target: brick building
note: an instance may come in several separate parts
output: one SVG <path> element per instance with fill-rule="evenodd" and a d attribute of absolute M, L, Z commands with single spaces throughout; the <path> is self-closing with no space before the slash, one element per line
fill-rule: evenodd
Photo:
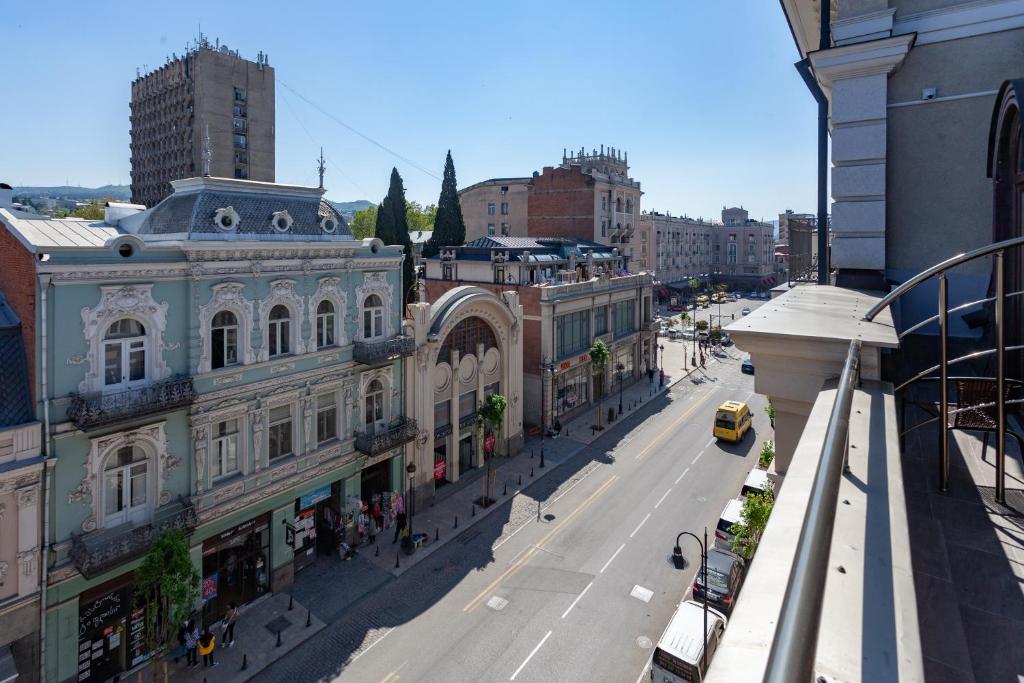
<path fill-rule="evenodd" d="M 255 62 L 244 59 L 224 45 L 213 45 L 201 37 L 198 46 L 151 72 L 134 79 L 131 88 L 131 188 L 133 201 L 151 207 L 171 193 L 170 181 L 204 174 L 203 148 L 205 136 L 209 135 L 210 153 L 208 175 L 273 182 L 275 178 L 275 92 L 274 69 L 268 65 L 265 54 L 260 53 Z"/>
<path fill-rule="evenodd" d="M 631 383 L 655 365 L 656 332 L 652 314 L 653 276 L 627 273 L 618 250 L 592 241 L 557 238 L 484 237 L 426 260 L 426 294 L 430 302 L 438 301 L 446 292 L 469 284 L 501 298 L 514 291 L 523 312 L 522 329 L 523 421 L 548 428 L 559 422 L 565 423 L 593 406 L 596 384 L 606 388 L 605 395 L 618 389 L 618 365 L 622 365 L 622 383 Z M 593 371 L 588 353 L 593 343 L 600 338 L 612 352 L 602 377 Z"/>

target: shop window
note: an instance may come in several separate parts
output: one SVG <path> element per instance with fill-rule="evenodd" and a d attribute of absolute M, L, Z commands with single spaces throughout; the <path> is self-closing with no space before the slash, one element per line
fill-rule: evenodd
<path fill-rule="evenodd" d="M 217 422 L 214 430 L 213 451 L 211 462 L 211 479 L 215 480 L 236 473 L 238 469 L 238 419 Z"/>
<path fill-rule="evenodd" d="M 148 517 L 149 483 L 148 462 L 144 452 L 140 448 L 133 446 L 126 446 L 119 449 L 107 459 L 104 471 L 104 526 L 111 527 L 126 523 L 144 523 Z"/>
<path fill-rule="evenodd" d="M 555 415 L 561 415 L 587 403 L 588 402 L 589 388 L 588 376 L 590 365 L 584 365 L 557 376 L 556 381 L 556 388 Z"/>
<path fill-rule="evenodd" d="M 469 391 L 460 395 L 459 400 L 459 407 L 460 421 L 464 418 L 472 416 L 476 413 L 477 408 L 476 401 L 476 391 Z"/>
<path fill-rule="evenodd" d="M 439 428 L 447 426 L 451 424 L 450 413 L 451 400 L 446 400 L 435 403 L 434 410 L 434 426 L 435 430 Z"/>
<path fill-rule="evenodd" d="M 286 306 L 279 304 L 272 308 L 269 316 L 268 331 L 269 357 L 273 358 L 290 353 L 290 312 Z"/>
<path fill-rule="evenodd" d="M 214 316 L 211 327 L 212 343 L 212 351 L 211 368 L 216 369 L 238 364 L 238 324 L 236 315 L 229 311 L 220 311 Z"/>
<path fill-rule="evenodd" d="M 317 437 L 318 445 L 337 438 L 337 401 L 334 393 L 326 393 L 317 396 Z"/>
<path fill-rule="evenodd" d="M 123 318 L 111 324 L 104 337 L 104 386 L 108 388 L 127 387 L 146 380 L 146 329 L 138 320 Z"/>
<path fill-rule="evenodd" d="M 291 406 L 287 405 L 270 409 L 268 445 L 269 458 L 270 460 L 294 454 Z"/>
<path fill-rule="evenodd" d="M 321 349 L 335 345 L 335 309 L 332 302 L 325 299 L 319 303 L 317 308 L 316 321 L 317 348 Z"/>

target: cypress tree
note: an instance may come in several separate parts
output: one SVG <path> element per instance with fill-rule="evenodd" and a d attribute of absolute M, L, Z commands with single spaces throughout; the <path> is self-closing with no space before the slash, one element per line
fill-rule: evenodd
<path fill-rule="evenodd" d="M 443 247 L 464 245 L 466 234 L 466 229 L 457 190 L 457 184 L 454 166 L 450 150 L 446 158 L 442 184 L 432 236 L 424 246 L 423 254 L 425 258 L 437 255 Z"/>
<path fill-rule="evenodd" d="M 396 168 L 392 168 L 389 189 L 378 210 L 375 231 L 376 236 L 388 245 L 401 245 L 405 254 L 402 271 L 402 299 L 405 304 L 416 300 L 412 291 L 414 277 L 412 246 L 408 226 L 406 211 L 406 203 L 403 182 Z"/>

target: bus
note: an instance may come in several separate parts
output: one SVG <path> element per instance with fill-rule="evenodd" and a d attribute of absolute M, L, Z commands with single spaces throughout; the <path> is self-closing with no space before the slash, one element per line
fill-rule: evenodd
<path fill-rule="evenodd" d="M 704 640 L 702 636 L 704 620 L 704 604 L 691 600 L 686 600 L 679 605 L 653 653 L 651 664 L 651 682 L 656 683 L 682 683 L 703 681 L 708 670 L 703 663 Z M 726 627 L 727 619 L 721 612 L 709 607 L 707 611 L 707 666 L 709 666 Z"/>

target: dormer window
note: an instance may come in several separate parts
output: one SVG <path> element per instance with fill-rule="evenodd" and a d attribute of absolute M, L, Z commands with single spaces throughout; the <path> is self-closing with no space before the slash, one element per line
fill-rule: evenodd
<path fill-rule="evenodd" d="M 333 217 L 329 216 L 325 216 L 321 221 L 321 229 L 326 233 L 331 234 L 335 232 L 338 226 L 337 220 Z"/>
<path fill-rule="evenodd" d="M 217 228 L 223 231 L 231 231 L 237 228 L 239 221 L 239 216 L 232 206 L 217 209 L 214 217 L 214 221 Z"/>
<path fill-rule="evenodd" d="M 289 231 L 293 223 L 293 220 L 288 211 L 278 211 L 273 213 L 271 223 L 274 230 L 279 233 L 284 233 Z"/>

